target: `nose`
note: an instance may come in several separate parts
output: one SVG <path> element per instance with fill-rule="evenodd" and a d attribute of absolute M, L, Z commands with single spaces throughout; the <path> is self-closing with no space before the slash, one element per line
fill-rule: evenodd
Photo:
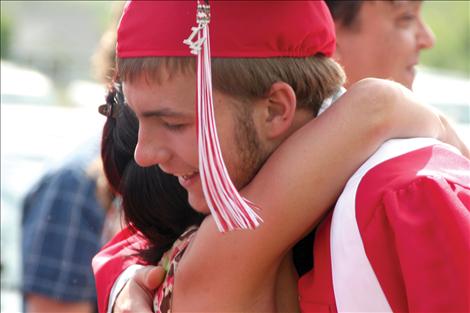
<path fill-rule="evenodd" d="M 429 26 L 422 20 L 420 20 L 418 32 L 417 37 L 418 45 L 420 50 L 423 49 L 429 49 L 433 47 L 435 43 L 435 36 L 433 32 Z"/>
<path fill-rule="evenodd" d="M 171 156 L 170 150 L 165 146 L 164 141 L 160 141 L 155 136 L 151 137 L 147 136 L 139 129 L 139 133 L 138 140 L 135 150 L 134 154 L 134 158 L 137 164 L 142 167 L 146 167 L 155 165 L 160 164 L 164 164 L 170 160 Z"/>
<path fill-rule="evenodd" d="M 170 159 L 170 154 L 168 150 L 162 147 L 158 147 L 146 146 L 142 144 L 138 143 L 135 150 L 134 154 L 134 158 L 137 164 L 142 167 L 147 167 L 159 164 L 163 164 Z"/>

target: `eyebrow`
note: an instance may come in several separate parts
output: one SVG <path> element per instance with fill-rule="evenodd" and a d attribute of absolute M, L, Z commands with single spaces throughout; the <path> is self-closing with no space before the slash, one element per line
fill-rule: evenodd
<path fill-rule="evenodd" d="M 394 8 L 401 8 L 409 6 L 413 6 L 414 7 L 422 5 L 422 1 L 392 1 L 391 3 Z"/>
<path fill-rule="evenodd" d="M 175 111 L 169 108 L 161 108 L 163 109 L 145 111 L 141 113 L 142 118 L 143 117 L 168 117 L 177 118 L 186 117 L 190 117 L 192 116 L 188 113 Z"/>

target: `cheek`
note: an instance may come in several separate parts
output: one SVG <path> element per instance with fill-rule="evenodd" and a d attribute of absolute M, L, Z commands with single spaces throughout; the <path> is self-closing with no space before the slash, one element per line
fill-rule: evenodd
<path fill-rule="evenodd" d="M 161 142 L 165 140 L 162 138 L 162 132 L 158 129 L 156 125 L 147 121 L 139 121 L 138 137 L 138 141 L 137 143 L 140 148 L 151 146 L 160 145 L 160 141 Z"/>
<path fill-rule="evenodd" d="M 410 46 L 412 39 L 410 27 L 400 26 L 396 24 L 396 22 L 389 17 L 385 18 L 376 22 L 376 25 L 369 25 L 368 47 L 374 51 L 376 57 L 386 58 L 383 63 L 386 67 L 389 62 L 394 63 L 394 59 L 396 58 L 410 50 Z"/>
<path fill-rule="evenodd" d="M 372 73 L 381 74 L 379 77 L 387 78 L 389 75 L 393 75 L 396 69 L 402 68 L 404 63 L 409 62 L 407 61 L 410 49 L 405 36 L 397 30 L 389 29 L 381 34 L 376 34 L 376 38 L 370 40 L 369 45 L 370 50 L 369 51 L 370 63 L 374 65 L 374 69 L 371 69 Z"/>
<path fill-rule="evenodd" d="M 414 29 L 411 26 L 407 28 L 398 28 L 394 29 L 388 37 L 388 45 L 387 45 L 391 52 L 397 56 L 397 58 L 411 56 L 416 50 L 416 37 Z"/>
<path fill-rule="evenodd" d="M 218 129 L 218 134 L 219 142 L 224 162 L 228 168 L 229 172 L 232 172 L 233 163 L 233 159 L 237 157 L 238 153 L 237 148 L 238 146 L 237 139 L 233 130 L 235 126 L 231 120 L 228 120 L 223 123 L 219 123 L 224 126 L 219 128 Z"/>
<path fill-rule="evenodd" d="M 169 133 L 167 138 L 169 146 L 181 157 L 188 163 L 196 167 L 197 167 L 198 163 L 198 148 L 196 132 L 196 128 L 191 128 L 183 131 L 184 132 Z"/>

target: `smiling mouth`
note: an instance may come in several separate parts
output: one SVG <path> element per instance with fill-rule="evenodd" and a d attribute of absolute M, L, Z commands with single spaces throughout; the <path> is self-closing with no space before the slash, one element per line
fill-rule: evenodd
<path fill-rule="evenodd" d="M 195 178 L 198 176 L 199 172 L 200 171 L 193 171 L 193 172 L 182 175 L 178 175 L 178 180 L 180 184 L 181 185 L 186 188 L 187 187 L 188 187 L 193 183 Z"/>
<path fill-rule="evenodd" d="M 187 174 L 179 176 L 185 180 L 187 180 L 193 177 L 197 174 L 198 174 L 198 171 L 194 171 L 194 172 Z"/>

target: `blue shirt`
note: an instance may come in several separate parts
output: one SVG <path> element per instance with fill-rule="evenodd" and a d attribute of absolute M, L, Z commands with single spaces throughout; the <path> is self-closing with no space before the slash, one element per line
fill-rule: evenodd
<path fill-rule="evenodd" d="M 95 301 L 96 297 L 95 287 L 91 264 L 91 259 L 98 251 L 101 246 L 100 238 L 105 216 L 105 212 L 96 198 L 96 181 L 86 173 L 87 166 L 92 159 L 88 156 L 77 158 L 55 169 L 44 176 L 29 193 L 24 201 L 22 227 L 22 252 L 23 282 L 22 289 L 23 293 L 33 293 L 63 301 Z"/>

